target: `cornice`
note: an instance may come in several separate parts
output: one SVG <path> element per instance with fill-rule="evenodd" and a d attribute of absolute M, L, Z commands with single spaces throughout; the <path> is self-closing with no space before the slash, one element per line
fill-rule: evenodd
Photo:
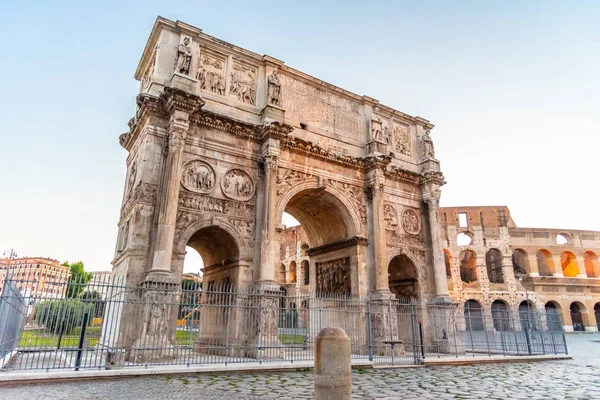
<path fill-rule="evenodd" d="M 427 171 L 429 172 L 424 172 L 422 175 L 422 183 L 432 183 L 439 186 L 443 186 L 446 182 L 445 182 L 443 173 L 438 171 Z"/>
<path fill-rule="evenodd" d="M 167 117 L 162 102 L 159 98 L 146 94 L 140 94 L 136 97 L 137 109 L 134 117 L 131 118 L 128 123 L 129 131 L 124 133 L 119 136 L 119 144 L 128 151 L 131 151 L 132 146 L 140 132 L 142 128 L 143 122 L 148 116 L 153 115 L 166 118 Z"/>
<path fill-rule="evenodd" d="M 307 251 L 307 254 L 312 257 L 313 256 L 326 253 L 333 251 L 342 249 L 358 245 L 367 246 L 368 244 L 368 239 L 363 236 L 355 236 L 350 238 L 349 238 L 330 243 L 324 245 L 311 248 Z"/>

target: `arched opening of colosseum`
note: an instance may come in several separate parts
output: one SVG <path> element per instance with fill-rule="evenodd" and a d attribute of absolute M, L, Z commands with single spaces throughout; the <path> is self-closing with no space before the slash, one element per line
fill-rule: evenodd
<path fill-rule="evenodd" d="M 277 275 L 277 283 L 281 285 L 286 284 L 286 268 L 284 264 L 282 262 L 279 266 L 279 267 Z"/>
<path fill-rule="evenodd" d="M 514 249 L 512 256 L 512 262 L 514 274 L 517 279 L 524 276 L 524 275 L 529 274 L 530 270 L 529 262 L 527 253 L 521 249 Z"/>
<path fill-rule="evenodd" d="M 541 249 L 537 251 L 536 256 L 538 266 L 539 276 L 552 276 L 554 273 L 554 265 L 551 253 L 547 250 Z"/>
<path fill-rule="evenodd" d="M 476 331 L 481 331 L 485 330 L 483 315 L 483 309 L 482 304 L 475 300 L 471 299 L 466 301 L 464 307 L 464 311 L 465 325 L 467 330 Z"/>
<path fill-rule="evenodd" d="M 521 327 L 522 330 L 536 330 L 535 308 L 534 304 L 529 300 L 525 300 L 520 303 L 518 308 Z"/>
<path fill-rule="evenodd" d="M 291 261 L 289 271 L 289 277 L 288 282 L 294 284 L 297 282 L 297 268 L 296 263 L 295 261 Z"/>
<path fill-rule="evenodd" d="M 598 331 L 600 331 L 600 302 L 594 305 L 594 311 L 596 323 Z"/>
<path fill-rule="evenodd" d="M 588 278 L 596 278 L 600 277 L 600 264 L 598 260 L 598 256 L 592 251 L 588 251 L 584 253 L 584 261 L 586 274 Z"/>
<path fill-rule="evenodd" d="M 399 299 L 418 298 L 418 282 L 416 268 L 412 261 L 406 256 L 406 255 L 402 254 L 393 258 L 388 266 L 389 288 L 392 293 Z"/>
<path fill-rule="evenodd" d="M 585 331 L 586 321 L 584 315 L 586 312 L 585 306 L 581 303 L 576 301 L 576 302 L 571 303 L 570 308 L 570 313 L 572 325 L 574 331 Z"/>
<path fill-rule="evenodd" d="M 464 250 L 459 253 L 460 265 L 460 275 L 461 279 L 464 283 L 469 284 L 477 282 L 478 278 L 477 273 L 477 256 L 475 252 L 470 250 Z"/>
<path fill-rule="evenodd" d="M 488 278 L 491 283 L 504 283 L 503 270 L 502 271 L 503 257 L 502 252 L 499 250 L 494 248 L 488 250 L 486 254 L 486 266 Z"/>
<path fill-rule="evenodd" d="M 545 304 L 545 308 L 547 324 L 548 328 L 552 331 L 561 331 L 563 326 L 562 317 L 562 311 L 560 305 L 554 301 L 550 301 Z"/>
<path fill-rule="evenodd" d="M 572 239 L 570 235 L 563 233 L 559 233 L 561 234 L 557 234 L 556 239 L 556 244 L 559 245 L 565 245 L 570 244 L 572 243 Z"/>
<path fill-rule="evenodd" d="M 447 278 L 451 278 L 452 277 L 451 270 L 451 257 L 450 252 L 446 249 L 444 249 L 444 259 L 445 263 L 446 275 Z"/>
<path fill-rule="evenodd" d="M 510 309 L 508 305 L 505 301 L 501 300 L 496 300 L 491 304 L 492 317 L 495 331 L 506 331 L 511 330 L 510 315 Z"/>
<path fill-rule="evenodd" d="M 301 267 L 303 275 L 303 284 L 306 286 L 310 284 L 310 277 L 309 264 L 308 260 L 303 260 L 301 263 Z"/>
<path fill-rule="evenodd" d="M 472 233 L 468 232 L 461 232 L 459 233 L 458 233 L 456 238 L 458 247 L 459 246 L 468 246 L 472 243 L 473 239 Z"/>
<path fill-rule="evenodd" d="M 310 275 L 310 267 L 305 270 L 309 276 L 304 278 L 306 283 L 314 280 L 313 289 L 320 293 L 348 293 L 352 292 L 351 271 L 358 266 L 350 264 L 356 261 L 356 245 L 336 250 L 336 244 L 341 243 L 357 234 L 353 216 L 343 201 L 327 189 L 318 188 L 302 190 L 295 194 L 288 200 L 280 214 L 287 213 L 297 220 L 305 231 L 309 244 L 304 250 L 310 257 L 310 263 L 314 263 L 315 267 L 316 277 Z M 331 256 L 335 251 L 335 257 Z"/>
<path fill-rule="evenodd" d="M 569 251 L 563 251 L 561 254 L 561 264 L 563 275 L 566 277 L 575 277 L 578 275 L 579 271 L 575 255 Z"/>

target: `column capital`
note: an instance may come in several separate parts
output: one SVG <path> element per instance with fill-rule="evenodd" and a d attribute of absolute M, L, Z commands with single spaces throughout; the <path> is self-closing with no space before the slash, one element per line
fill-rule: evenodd
<path fill-rule="evenodd" d="M 437 211 L 439 208 L 439 197 L 430 197 L 423 199 L 423 203 L 427 204 L 429 211 Z"/>
<path fill-rule="evenodd" d="M 161 97 L 165 111 L 171 116 L 176 110 L 191 114 L 199 110 L 204 106 L 205 102 L 200 96 L 188 93 L 181 90 L 167 87 L 161 95 Z"/>

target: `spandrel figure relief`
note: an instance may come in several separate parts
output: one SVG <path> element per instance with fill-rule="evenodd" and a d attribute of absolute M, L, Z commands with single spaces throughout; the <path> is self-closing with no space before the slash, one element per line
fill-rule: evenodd
<path fill-rule="evenodd" d="M 190 38 L 185 38 L 182 44 L 178 45 L 178 52 L 175 69 L 175 72 L 184 75 L 188 75 L 190 71 L 191 62 L 192 54 L 191 55 Z"/>
<path fill-rule="evenodd" d="M 191 191 L 201 193 L 207 193 L 211 192 L 215 185 L 216 176 L 213 170 L 207 163 L 196 160 L 197 161 L 192 161 L 186 164 L 182 176 L 182 183 L 185 188 Z"/>
<path fill-rule="evenodd" d="M 236 200 L 246 201 L 252 198 L 254 194 L 254 184 L 250 176 L 244 171 L 237 169 L 232 169 L 225 174 L 221 181 L 222 190 L 226 197 Z"/>
<path fill-rule="evenodd" d="M 386 229 L 391 230 L 395 230 L 398 226 L 398 216 L 396 211 L 393 206 L 389 205 L 390 204 L 385 204 L 384 207 L 384 219 L 386 223 L 385 225 Z"/>

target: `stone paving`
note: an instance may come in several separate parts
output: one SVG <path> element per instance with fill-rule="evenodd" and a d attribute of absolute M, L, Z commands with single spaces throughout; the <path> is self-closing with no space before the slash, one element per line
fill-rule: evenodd
<path fill-rule="evenodd" d="M 533 363 L 495 364 L 365 370 L 353 370 L 353 398 L 360 399 L 600 399 L 600 335 L 577 335 L 569 338 L 571 348 L 580 355 L 571 361 L 553 361 Z M 0 400 L 24 399 L 80 399 L 85 400 L 108 399 L 209 399 L 311 399 L 313 374 L 309 371 L 251 373 L 243 374 L 203 374 L 169 377 L 152 377 L 56 383 L 14 387 L 0 387 Z"/>

